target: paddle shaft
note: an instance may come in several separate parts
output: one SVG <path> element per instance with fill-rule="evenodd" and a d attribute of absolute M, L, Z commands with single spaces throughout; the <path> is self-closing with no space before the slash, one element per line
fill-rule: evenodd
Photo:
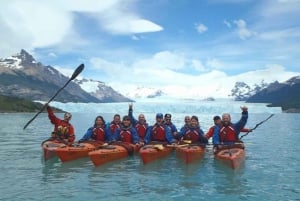
<path fill-rule="evenodd" d="M 256 128 L 268 120 L 275 115 L 273 114 L 271 114 L 268 118 L 264 120 L 257 124 L 256 125 L 251 131 L 255 130 Z M 249 134 L 250 132 L 250 131 L 240 137 L 240 140 L 245 136 Z"/>
<path fill-rule="evenodd" d="M 62 91 L 65 87 L 81 73 L 84 68 L 84 64 L 80 64 L 76 69 L 69 80 L 65 83 L 65 85 L 58 90 L 55 94 L 47 103 L 47 104 L 44 104 L 43 106 L 38 113 L 35 114 L 32 119 L 29 120 L 23 128 L 24 129 L 26 129 L 29 124 L 46 108 L 46 105 L 47 105 Z"/>

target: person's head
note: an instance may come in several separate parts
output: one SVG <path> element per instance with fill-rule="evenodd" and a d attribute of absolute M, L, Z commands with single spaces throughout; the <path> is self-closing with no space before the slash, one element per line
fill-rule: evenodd
<path fill-rule="evenodd" d="M 121 119 L 120 115 L 119 114 L 115 114 L 113 118 L 113 122 L 117 124 L 119 124 Z"/>
<path fill-rule="evenodd" d="M 214 116 L 213 119 L 215 125 L 217 125 L 221 124 L 222 121 L 220 116 Z"/>
<path fill-rule="evenodd" d="M 67 112 L 64 114 L 64 120 L 68 122 L 69 122 L 72 117 L 71 113 Z"/>
<path fill-rule="evenodd" d="M 189 125 L 191 121 L 191 120 L 190 116 L 185 116 L 184 121 L 186 125 Z"/>
<path fill-rule="evenodd" d="M 163 122 L 163 114 L 161 113 L 157 113 L 156 116 L 156 122 L 160 124 Z"/>
<path fill-rule="evenodd" d="M 164 119 L 166 123 L 170 123 L 171 121 L 171 114 L 167 114 L 169 113 L 165 114 Z"/>
<path fill-rule="evenodd" d="M 144 114 L 140 114 L 138 117 L 138 121 L 142 123 L 146 122 L 145 115 Z"/>
<path fill-rule="evenodd" d="M 191 118 L 191 122 L 190 123 L 191 127 L 194 127 L 192 128 L 197 127 L 199 126 L 199 124 L 198 117 L 196 116 L 192 116 Z"/>
<path fill-rule="evenodd" d="M 224 113 L 222 116 L 222 121 L 224 125 L 229 125 L 231 122 L 231 118 L 229 113 Z"/>
<path fill-rule="evenodd" d="M 122 121 L 123 126 L 128 127 L 131 125 L 131 120 L 129 116 L 128 115 L 124 115 L 126 116 L 123 116 Z"/>
<path fill-rule="evenodd" d="M 105 125 L 105 121 L 103 117 L 102 116 L 98 116 L 95 118 L 94 127 L 97 127 Z"/>

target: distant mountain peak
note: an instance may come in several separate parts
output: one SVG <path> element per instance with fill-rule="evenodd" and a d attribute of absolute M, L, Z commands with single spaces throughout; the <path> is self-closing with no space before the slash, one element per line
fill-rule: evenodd
<path fill-rule="evenodd" d="M 19 53 L 6 58 L 0 58 L 0 62 L 2 66 L 13 69 L 20 69 L 24 67 L 30 66 L 37 63 L 33 56 L 28 53 L 28 52 L 23 49 Z"/>
<path fill-rule="evenodd" d="M 23 49 L 22 48 L 21 52 L 16 56 L 20 58 L 22 62 L 31 63 L 36 63 L 36 61 L 33 56 Z"/>

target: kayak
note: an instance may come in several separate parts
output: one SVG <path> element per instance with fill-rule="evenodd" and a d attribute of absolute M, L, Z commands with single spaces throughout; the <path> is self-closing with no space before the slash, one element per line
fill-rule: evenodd
<path fill-rule="evenodd" d="M 196 145 L 184 144 L 182 145 L 178 145 L 176 148 L 176 155 L 180 158 L 187 164 L 191 163 L 198 160 L 204 156 L 205 152 L 205 145 Z"/>
<path fill-rule="evenodd" d="M 167 156 L 172 152 L 173 148 L 173 147 L 164 146 L 160 144 L 156 144 L 154 145 L 146 145 L 141 148 L 139 152 L 142 162 L 145 164 L 152 162 L 156 160 L 161 159 Z"/>
<path fill-rule="evenodd" d="M 215 158 L 220 161 L 224 163 L 233 169 L 237 169 L 244 163 L 245 157 L 245 152 L 244 145 L 242 144 L 236 144 L 232 145 L 226 146 L 220 149 L 215 152 Z"/>
<path fill-rule="evenodd" d="M 74 160 L 81 158 L 88 157 L 88 153 L 91 151 L 95 150 L 98 147 L 104 144 L 104 142 L 88 141 L 86 142 L 81 143 L 77 144 L 74 144 L 70 146 L 68 146 L 60 147 L 56 149 L 56 153 L 59 158 L 62 162 L 66 162 Z"/>
<path fill-rule="evenodd" d="M 137 152 L 140 147 L 136 145 L 128 143 L 122 142 L 121 143 L 117 143 L 110 145 L 100 146 L 99 149 L 89 152 L 88 154 L 90 158 L 94 165 L 95 166 L 97 166 L 113 161 L 128 157 L 128 156 L 133 155 L 133 153 Z"/>
<path fill-rule="evenodd" d="M 55 140 L 53 141 L 44 141 L 41 146 L 42 146 L 43 154 L 44 154 L 44 158 L 45 160 L 49 160 L 49 159 L 57 156 L 56 151 L 56 149 L 62 147 L 66 147 L 66 145 L 65 144 Z"/>

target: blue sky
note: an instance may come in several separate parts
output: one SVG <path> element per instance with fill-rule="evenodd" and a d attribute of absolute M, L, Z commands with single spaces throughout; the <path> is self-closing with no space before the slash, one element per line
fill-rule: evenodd
<path fill-rule="evenodd" d="M 293 76 L 300 74 L 299 66 L 300 54 L 300 0 L 171 0 L 159 0 L 155 1 L 141 0 L 112 0 L 108 1 L 94 0 L 39 1 L 35 0 L 4 0 L 0 6 L 0 42 L 1 48 L 0 57 L 5 57 L 19 52 L 22 48 L 30 52 L 39 61 L 46 65 L 51 65 L 70 75 L 80 63 L 85 63 L 85 70 L 81 73 L 82 77 L 103 81 L 123 94 L 129 93 L 139 86 L 158 88 L 168 91 L 173 91 L 173 96 L 179 93 L 185 96 L 193 96 L 215 94 L 226 95 L 236 81 L 246 81 L 249 85 L 264 80 L 268 82 L 277 81 L 284 81 Z"/>

